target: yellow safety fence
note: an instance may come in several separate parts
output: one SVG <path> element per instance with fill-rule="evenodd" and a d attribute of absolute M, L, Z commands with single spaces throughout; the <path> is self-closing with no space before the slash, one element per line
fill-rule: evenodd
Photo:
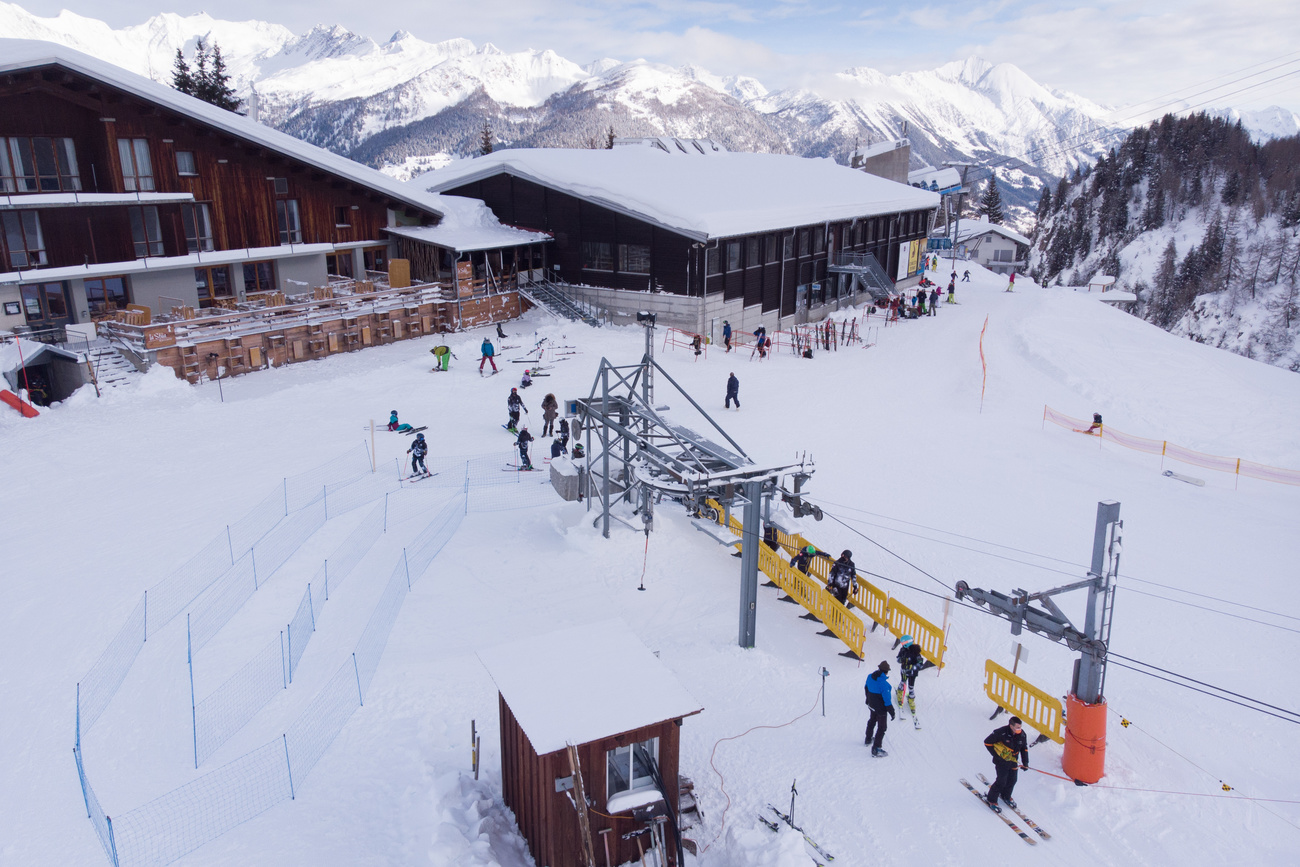
<path fill-rule="evenodd" d="M 866 631 L 862 620 L 853 610 L 863 611 L 872 622 L 883 625 L 895 636 L 911 635 L 921 648 L 923 657 L 941 669 L 946 645 L 943 630 L 859 576 L 850 591 L 851 609 L 841 603 L 825 589 L 833 559 L 815 556 L 809 563 L 809 575 L 793 568 L 782 554 L 765 544 L 759 544 L 759 569 L 779 588 L 820 620 L 861 659 Z M 777 543 L 785 553 L 791 555 L 813 544 L 801 535 L 777 530 Z M 735 536 L 743 536 L 741 521 L 733 514 L 726 517 L 720 504 L 708 499 L 707 504 L 717 512 L 717 523 L 726 525 Z"/>
<path fill-rule="evenodd" d="M 989 658 L 985 666 L 985 688 L 987 696 L 1000 707 L 1019 717 L 1023 722 L 1057 743 L 1063 743 L 1064 711 L 1061 701 L 1029 683 Z"/>
<path fill-rule="evenodd" d="M 1267 481 L 1300 486 L 1300 470 L 1274 467 L 1237 458 L 1225 457 L 1201 453 L 1164 440 L 1149 439 L 1125 433 L 1103 425 L 1098 435 L 1103 442 L 1111 442 L 1130 449 L 1161 456 L 1163 465 L 1164 457 L 1204 468 Z M 1068 416 L 1045 405 L 1044 420 L 1080 432 L 1086 432 L 1091 422 Z"/>

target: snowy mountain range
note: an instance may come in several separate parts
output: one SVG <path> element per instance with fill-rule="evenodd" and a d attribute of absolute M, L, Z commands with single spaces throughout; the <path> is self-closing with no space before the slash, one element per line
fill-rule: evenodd
<path fill-rule="evenodd" d="M 165 13 L 121 29 L 65 11 L 55 18 L 38 18 L 18 6 L 0 2 L 0 35 L 55 41 L 166 83 L 178 48 L 191 52 L 198 39 L 220 44 L 238 94 L 248 100 L 250 113 L 266 124 L 400 176 L 476 150 L 483 122 L 489 122 L 500 145 L 585 147 L 603 139 L 611 126 L 619 136 L 668 135 L 715 138 L 730 149 L 795 153 L 846 162 L 855 145 L 895 138 L 906 121 L 916 164 L 954 160 L 997 163 L 1003 198 L 1012 220 L 1024 221 L 1044 182 L 1070 173 L 1116 141 L 1122 130 L 1107 122 L 1108 110 L 1079 96 L 1045 88 L 1011 64 L 993 64 L 976 57 L 928 71 L 889 76 L 864 66 L 841 72 L 824 92 L 768 89 L 756 79 L 742 76 L 720 77 L 696 66 L 672 67 L 639 60 L 626 62 L 605 58 L 582 66 L 545 49 L 509 53 L 460 38 L 430 44 L 402 31 L 381 44 L 337 26 L 319 26 L 300 36 L 272 22 L 226 22 L 201 13 L 186 17 Z M 1281 110 L 1242 118 L 1273 136 L 1300 124 L 1300 118 Z"/>

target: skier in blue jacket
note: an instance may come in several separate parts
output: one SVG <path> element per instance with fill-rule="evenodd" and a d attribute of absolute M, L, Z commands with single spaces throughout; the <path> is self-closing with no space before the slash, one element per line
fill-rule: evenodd
<path fill-rule="evenodd" d="M 485 337 L 481 347 L 482 358 L 480 362 L 480 374 L 482 375 L 485 362 L 491 364 L 494 373 L 498 372 L 493 357 L 495 353 L 494 347 L 490 339 Z"/>
<path fill-rule="evenodd" d="M 728 354 L 731 350 L 732 328 L 728 321 L 724 320 L 723 327 L 723 334 L 725 349 Z"/>
<path fill-rule="evenodd" d="M 865 683 L 866 703 L 871 710 L 871 714 L 866 730 L 865 743 L 872 744 L 872 757 L 887 757 L 887 752 L 880 748 L 887 728 L 886 713 L 891 720 L 897 715 L 892 702 L 892 690 L 887 678 L 890 667 L 888 661 L 882 661 L 875 672 L 868 676 Z"/>

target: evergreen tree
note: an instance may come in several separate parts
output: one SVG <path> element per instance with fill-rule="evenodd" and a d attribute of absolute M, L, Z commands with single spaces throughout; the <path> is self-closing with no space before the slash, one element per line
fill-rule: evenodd
<path fill-rule="evenodd" d="M 1164 327 L 1171 323 L 1169 313 L 1172 309 L 1176 287 L 1178 268 L 1177 255 L 1175 241 L 1171 238 L 1162 256 L 1160 265 L 1155 276 L 1152 297 L 1151 319 L 1158 325 Z"/>
<path fill-rule="evenodd" d="M 230 77 L 218 43 L 214 42 L 210 52 L 211 67 L 199 97 L 211 104 L 229 111 L 236 111 L 241 103 L 230 84 Z"/>
<path fill-rule="evenodd" d="M 235 112 L 241 104 L 230 84 L 230 77 L 218 44 L 214 43 L 209 50 L 201 38 L 196 44 L 195 61 L 193 69 L 186 61 L 182 49 L 177 49 L 173 70 L 172 86 L 177 90 L 226 110 Z"/>
<path fill-rule="evenodd" d="M 480 155 L 487 155 L 492 153 L 494 149 L 493 132 L 489 122 L 485 119 L 480 134 L 480 142 L 479 151 Z"/>
<path fill-rule="evenodd" d="M 1050 187 L 1045 185 L 1042 192 L 1037 208 L 1036 213 L 1037 220 L 1041 223 L 1052 213 L 1053 202 Z"/>
<path fill-rule="evenodd" d="M 991 175 L 983 193 L 977 210 L 980 215 L 987 218 L 988 222 L 992 224 L 1002 224 L 1004 219 L 1000 196 L 995 175 Z"/>
<path fill-rule="evenodd" d="M 195 83 L 193 74 L 184 56 L 182 49 L 178 48 L 174 59 L 172 87 L 187 95 L 194 95 Z"/>
<path fill-rule="evenodd" d="M 614 149 L 615 133 L 613 125 L 611 124 L 608 129 L 606 138 L 605 149 Z"/>
<path fill-rule="evenodd" d="M 1221 198 L 1224 204 L 1231 206 L 1236 205 L 1240 201 L 1242 190 L 1242 182 L 1240 173 L 1234 171 L 1228 177 L 1224 184 L 1221 194 Z"/>

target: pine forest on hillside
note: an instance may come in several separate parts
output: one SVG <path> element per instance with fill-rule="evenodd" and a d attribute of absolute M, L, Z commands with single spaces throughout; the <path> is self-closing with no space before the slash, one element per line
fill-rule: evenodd
<path fill-rule="evenodd" d="M 1256 145 L 1242 126 L 1202 113 L 1180 118 L 1170 115 L 1132 133 L 1093 166 L 1041 192 L 1029 274 L 1038 282 L 1082 286 L 1098 273 L 1115 276 L 1119 287 L 1136 293 L 1135 313 L 1163 329 L 1300 372 L 1296 340 L 1300 330 L 1297 286 L 1300 275 L 1300 137 L 1283 138 Z"/>

